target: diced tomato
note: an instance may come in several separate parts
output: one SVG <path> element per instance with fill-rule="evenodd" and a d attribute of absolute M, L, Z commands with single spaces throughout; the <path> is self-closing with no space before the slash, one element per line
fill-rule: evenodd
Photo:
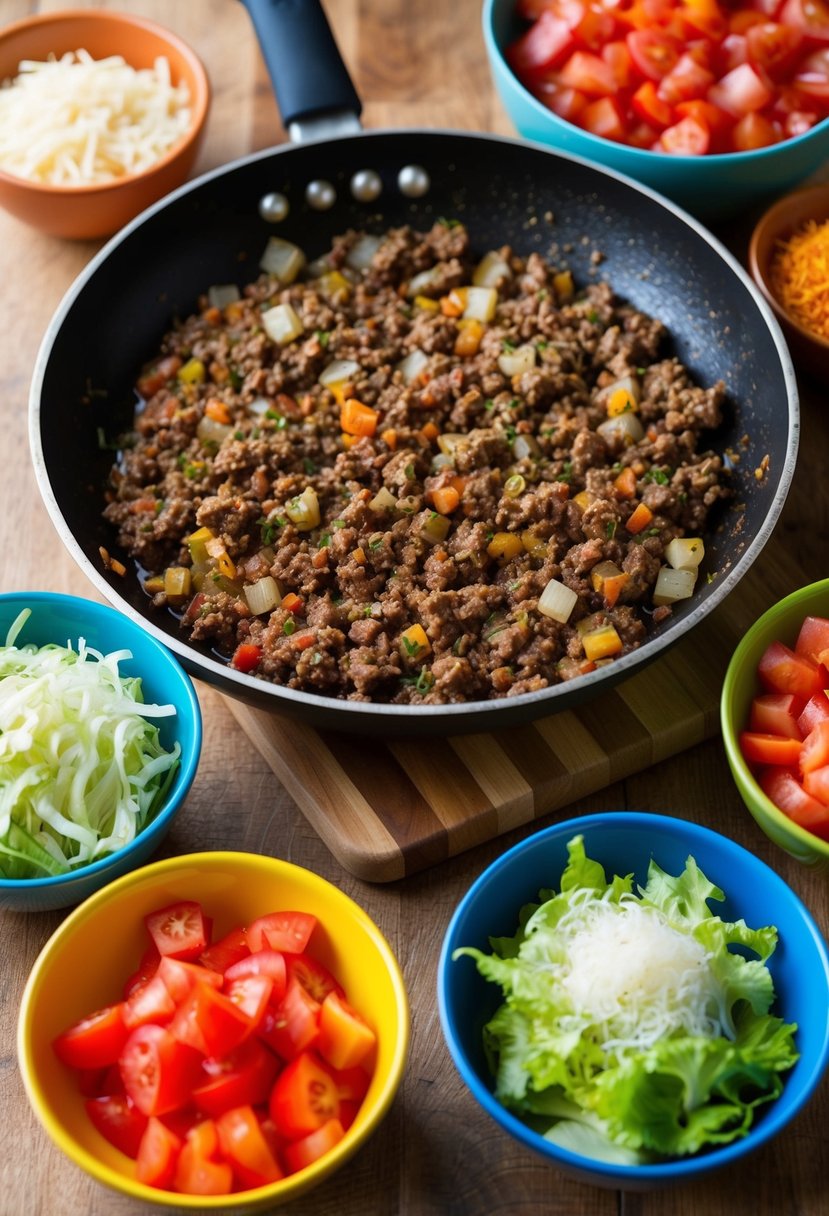
<path fill-rule="evenodd" d="M 130 1034 L 123 1017 L 124 1009 L 123 1002 L 106 1007 L 80 1020 L 58 1036 L 52 1044 L 59 1059 L 67 1066 L 79 1069 L 98 1069 L 117 1062 L 122 1049 Z"/>
<path fill-rule="evenodd" d="M 671 106 L 657 94 L 657 85 L 651 80 L 645 80 L 632 95 L 631 104 L 634 112 L 646 122 L 659 129 L 669 126 L 673 120 L 673 111 Z"/>
<path fill-rule="evenodd" d="M 618 37 L 617 24 L 613 15 L 608 9 L 594 4 L 584 4 L 582 8 L 582 17 L 572 25 L 574 36 L 580 45 L 590 50 L 599 50 Z"/>
<path fill-rule="evenodd" d="M 545 105 L 564 120 L 573 122 L 578 120 L 578 116 L 583 112 L 588 103 L 588 98 L 585 93 L 573 88 L 550 85 L 550 91 L 541 96 Z"/>
<path fill-rule="evenodd" d="M 264 1042 L 284 1060 L 292 1060 L 303 1050 L 313 1045 L 318 1038 L 320 1005 L 298 981 L 289 979 L 284 997 L 277 1005 L 265 1010 L 257 1032 Z"/>
<path fill-rule="evenodd" d="M 340 1099 L 335 1083 L 330 1073 L 311 1051 L 303 1051 L 286 1066 L 276 1079 L 269 1101 L 269 1112 L 280 1134 L 292 1140 L 303 1137 L 321 1127 L 327 1120 L 338 1116 Z"/>
<path fill-rule="evenodd" d="M 797 725 L 802 739 L 809 734 L 820 721 L 829 721 L 829 698 L 825 692 L 821 691 L 809 700 L 797 720 Z"/>
<path fill-rule="evenodd" d="M 239 643 L 231 659 L 231 666 L 242 673 L 250 673 L 258 666 L 262 656 L 262 648 L 252 643 Z"/>
<path fill-rule="evenodd" d="M 208 968 L 165 956 L 160 963 L 157 977 L 163 982 L 175 1005 L 180 1005 L 197 985 L 206 984 L 215 988 L 221 988 L 223 981 L 222 977 Z"/>
<path fill-rule="evenodd" d="M 759 695 L 753 699 L 750 713 L 749 728 L 752 732 L 780 735 L 796 739 L 804 738 L 798 720 L 805 707 L 802 699 L 790 694 L 780 694 L 772 693 Z M 829 700 L 827 700 L 827 717 L 829 717 Z"/>
<path fill-rule="evenodd" d="M 800 93 L 823 108 L 829 107 L 829 48 L 823 48 L 814 52 L 803 60 L 797 73 L 794 78 L 794 85 Z"/>
<path fill-rule="evenodd" d="M 820 668 L 810 660 L 797 654 L 782 642 L 774 641 L 768 647 L 758 663 L 758 675 L 761 682 L 767 690 L 785 693 L 792 693 L 806 700 L 822 690 Z"/>
<path fill-rule="evenodd" d="M 682 6 L 682 14 L 684 22 L 689 29 L 702 35 L 706 38 L 718 42 L 726 35 L 728 28 L 728 21 L 725 13 L 716 0 L 684 0 Z"/>
<path fill-rule="evenodd" d="M 762 109 L 772 100 L 773 93 L 752 65 L 747 62 L 736 67 L 722 77 L 710 88 L 708 96 L 711 101 L 722 109 L 738 117 Z"/>
<path fill-rule="evenodd" d="M 780 10 L 778 20 L 785 25 L 799 30 L 808 41 L 814 44 L 825 45 L 829 44 L 829 4 L 824 0 L 785 0 Z"/>
<path fill-rule="evenodd" d="M 227 1162 L 218 1160 L 219 1144 L 216 1127 L 212 1120 L 206 1120 L 195 1127 L 188 1133 L 176 1164 L 173 1184 L 175 1189 L 186 1194 L 203 1195 L 221 1195 L 230 1193 L 233 1185 L 233 1169 Z"/>
<path fill-rule="evenodd" d="M 612 68 L 599 56 L 590 52 L 577 50 L 571 55 L 558 73 L 558 81 L 560 85 L 574 89 L 591 96 L 611 96 L 619 90 Z"/>
<path fill-rule="evenodd" d="M 216 1122 L 219 1144 L 225 1159 L 231 1164 L 235 1176 L 244 1187 L 258 1187 L 277 1181 L 283 1176 L 283 1172 L 270 1148 L 251 1105 L 245 1105 L 230 1110 L 221 1115 Z"/>
<path fill-rule="evenodd" d="M 624 39 L 609 42 L 601 48 L 601 57 L 611 68 L 620 90 L 629 88 L 634 84 L 637 78 L 630 52 Z"/>
<path fill-rule="evenodd" d="M 761 24 L 767 21 L 775 13 L 765 13 L 756 7 L 752 9 L 740 9 L 729 14 L 729 30 L 734 33 L 745 35 L 750 27 L 755 24 Z"/>
<path fill-rule="evenodd" d="M 150 943 L 142 956 L 137 968 L 128 978 L 123 987 L 122 997 L 126 1000 L 136 989 L 144 984 L 153 977 L 158 967 L 161 957 L 154 943 Z"/>
<path fill-rule="evenodd" d="M 347 1131 L 354 1121 L 360 1109 L 360 1103 L 349 1100 L 341 1100 L 340 1105 L 340 1114 L 339 1118 L 344 1131 Z"/>
<path fill-rule="evenodd" d="M 798 633 L 794 648 L 796 654 L 804 656 L 816 663 L 824 662 L 823 655 L 829 655 L 829 619 L 813 615 L 806 615 Z"/>
<path fill-rule="evenodd" d="M 781 736 L 747 731 L 742 731 L 739 737 L 740 750 L 748 764 L 758 765 L 792 766 L 798 763 L 803 744 L 800 740 Z"/>
<path fill-rule="evenodd" d="M 782 137 L 782 128 L 760 113 L 749 113 L 738 120 L 733 129 L 731 135 L 732 145 L 735 151 L 742 152 L 770 146 L 780 141 Z"/>
<path fill-rule="evenodd" d="M 806 133 L 815 125 L 820 118 L 815 112 L 805 111 L 793 111 L 786 116 L 783 122 L 783 129 L 785 137 L 794 138 Z"/>
<path fill-rule="evenodd" d="M 269 949 L 260 949 L 230 966 L 225 973 L 225 982 L 232 981 L 249 976 L 267 976 L 271 982 L 270 1003 L 278 1003 L 284 995 L 287 984 L 287 975 L 285 957 L 280 951 Z"/>
<path fill-rule="evenodd" d="M 341 1102 L 350 1101 L 360 1104 L 368 1091 L 371 1077 L 364 1067 L 357 1066 L 340 1069 L 328 1065 L 330 1073 L 334 1079 Z"/>
<path fill-rule="evenodd" d="M 672 70 L 658 83 L 658 96 L 671 105 L 705 96 L 715 80 L 714 73 L 702 65 L 690 54 L 685 53 L 681 56 Z"/>
<path fill-rule="evenodd" d="M 709 150 L 710 138 L 710 133 L 703 121 L 693 117 L 684 117 L 676 123 L 662 131 L 657 144 L 659 150 L 674 155 L 702 155 Z"/>
<path fill-rule="evenodd" d="M 763 790 L 774 804 L 800 826 L 824 838 L 829 840 L 829 808 L 805 790 L 795 774 L 789 768 L 768 768 L 760 774 L 759 782 Z"/>
<path fill-rule="evenodd" d="M 803 785 L 806 792 L 824 805 L 829 812 L 829 765 L 824 765 L 811 770 L 803 775 Z M 826 819 L 829 820 L 829 813 Z"/>
<path fill-rule="evenodd" d="M 127 1156 L 134 1158 L 138 1155 L 139 1147 L 147 1125 L 147 1116 L 141 1113 L 124 1093 L 108 1095 L 86 1100 L 85 1107 L 88 1117 L 101 1135 L 116 1148 Z"/>
<path fill-rule="evenodd" d="M 302 954 L 306 948 L 317 922 L 315 916 L 298 910 L 272 913 L 256 919 L 247 929 L 247 940 L 249 948 L 253 952 L 266 948 L 288 954 Z"/>
<path fill-rule="evenodd" d="M 626 37 L 627 44 L 633 63 L 643 77 L 659 82 L 673 69 L 679 60 L 682 49 L 681 44 L 669 34 L 652 29 L 637 29 L 628 33 Z"/>
<path fill-rule="evenodd" d="M 175 1004 L 162 978 L 157 972 L 153 977 L 136 989 L 124 1003 L 123 1017 L 126 1026 L 131 1029 L 137 1026 L 151 1022 L 163 1024 L 169 1021 L 175 1011 Z"/>
<path fill-rule="evenodd" d="M 196 958 L 206 949 L 208 942 L 207 926 L 201 906 L 196 901 L 180 901 L 145 916 L 145 924 L 160 955 L 186 960 Z"/>
<path fill-rule="evenodd" d="M 146 1115 L 162 1115 L 187 1103 L 194 1084 L 201 1075 L 200 1057 L 187 1046 L 176 1040 L 167 1028 L 147 1024 L 132 1031 L 124 1046 L 119 1059 L 119 1066 L 126 1093 L 139 1111 Z"/>
<path fill-rule="evenodd" d="M 254 1029 L 254 1024 L 244 1011 L 225 994 L 206 984 L 195 985 L 189 995 L 180 1004 L 169 1026 L 170 1034 L 179 1042 L 188 1045 L 206 1056 L 221 1057 L 239 1045 Z"/>
<path fill-rule="evenodd" d="M 829 721 L 820 721 L 803 740 L 799 756 L 799 767 L 802 775 L 829 764 Z"/>
<path fill-rule="evenodd" d="M 218 941 L 211 944 L 199 957 L 199 961 L 204 967 L 223 974 L 230 966 L 239 961 L 250 953 L 245 929 L 241 927 L 234 929 Z"/>
<path fill-rule="evenodd" d="M 803 44 L 803 34 L 798 29 L 776 22 L 767 22 L 753 25 L 746 31 L 747 53 L 749 61 L 773 80 L 780 80 L 789 73 L 794 65 Z"/>
<path fill-rule="evenodd" d="M 623 140 L 626 132 L 626 128 L 622 112 L 615 98 L 611 97 L 600 97 L 590 102 L 581 114 L 580 125 L 590 133 L 610 140 L 619 141 Z"/>
<path fill-rule="evenodd" d="M 106 1067 L 77 1070 L 77 1081 L 79 1092 L 85 1097 L 92 1098 L 110 1096 L 124 1093 L 123 1086 L 116 1063 Z"/>
<path fill-rule="evenodd" d="M 257 1037 L 245 1040 L 235 1049 L 219 1059 L 208 1058 L 203 1061 L 203 1072 L 206 1079 L 193 1090 L 192 1098 L 199 1110 L 210 1116 L 215 1117 L 234 1107 L 249 1104 L 254 1106 L 266 1102 L 280 1065 L 273 1053 L 264 1046 Z"/>
<path fill-rule="evenodd" d="M 330 1119 L 318 1129 L 300 1140 L 295 1140 L 285 1146 L 283 1153 L 286 1166 L 293 1174 L 312 1164 L 329 1152 L 344 1136 L 344 1127 L 338 1118 Z"/>
<path fill-rule="evenodd" d="M 320 1014 L 320 1026 L 317 1049 L 324 1059 L 336 1069 L 352 1068 L 364 1062 L 376 1045 L 376 1035 L 364 1018 L 333 990 L 322 1003 Z"/>
<path fill-rule="evenodd" d="M 736 67 L 748 61 L 748 44 L 746 34 L 733 32 L 723 39 L 717 50 L 717 64 L 722 75 Z M 758 14 L 754 15 L 762 22 L 762 17 Z"/>
<path fill-rule="evenodd" d="M 286 965 L 288 980 L 296 980 L 317 1001 L 321 1003 L 330 991 L 336 991 L 342 998 L 346 997 L 343 988 L 332 974 L 324 966 L 311 956 L 307 954 L 286 956 Z"/>
<path fill-rule="evenodd" d="M 182 1139 L 157 1118 L 150 1117 L 138 1149 L 136 1164 L 136 1179 L 146 1185 L 166 1190 L 172 1187 L 177 1161 L 182 1148 Z"/>
<path fill-rule="evenodd" d="M 558 66 L 573 49 L 576 42 L 575 35 L 566 22 L 548 9 L 543 11 L 531 27 L 518 39 L 511 44 L 506 52 L 507 61 L 516 73 L 533 75 L 549 71 Z"/>
<path fill-rule="evenodd" d="M 236 1005 L 250 1020 L 254 1028 L 258 1026 L 271 999 L 273 987 L 273 981 L 266 974 L 251 974 L 225 982 L 225 992 L 230 1001 Z"/>

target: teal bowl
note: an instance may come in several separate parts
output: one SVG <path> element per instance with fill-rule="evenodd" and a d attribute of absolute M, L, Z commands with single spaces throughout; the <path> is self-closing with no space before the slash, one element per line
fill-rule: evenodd
<path fill-rule="evenodd" d="M 29 879 L 0 878 L 0 908 L 23 912 L 47 911 L 74 906 L 107 883 L 146 862 L 161 844 L 193 781 L 201 751 L 202 727 L 200 707 L 191 680 L 170 652 L 135 623 L 111 607 L 81 598 L 46 592 L 18 592 L 0 595 L 0 641 L 5 641 L 9 628 L 24 608 L 31 608 L 31 614 L 16 642 L 20 645 L 70 644 L 76 648 L 80 637 L 91 647 L 106 653 L 126 649 L 133 657 L 118 664 L 121 675 L 141 677 L 144 702 L 174 704 L 176 715 L 158 719 L 161 741 L 167 751 L 178 741 L 181 749 L 178 770 L 164 802 L 151 821 L 126 846 L 91 863 L 61 875 Z"/>
<path fill-rule="evenodd" d="M 804 617 L 808 615 L 829 616 L 829 578 L 803 587 L 777 602 L 760 617 L 743 636 L 730 661 L 725 675 L 720 702 L 721 729 L 727 758 L 736 785 L 747 808 L 761 829 L 775 844 L 802 863 L 829 869 L 829 843 L 795 823 L 767 797 L 756 780 L 739 747 L 739 732 L 747 727 L 752 698 L 762 691 L 757 675 L 757 664 L 767 646 L 776 639 L 793 648 Z"/>
<path fill-rule="evenodd" d="M 733 1166 L 758 1149 L 768 1151 L 770 1143 L 802 1110 L 818 1088 L 829 1064 L 829 955 L 820 930 L 805 905 L 777 873 L 742 846 L 705 826 L 673 817 L 639 812 L 610 811 L 568 820 L 534 833 L 501 855 L 481 873 L 462 898 L 446 930 L 439 959 L 437 986 L 441 1027 L 454 1064 L 475 1101 L 500 1129 L 561 1173 L 599 1187 L 642 1192 L 677 1185 L 691 1185 L 716 1170 Z M 633 874 L 635 883 L 644 884 L 651 857 L 670 875 L 680 875 L 690 854 L 708 879 L 723 891 L 726 899 L 711 906 L 728 923 L 742 919 L 753 928 L 775 924 L 779 941 L 767 964 L 776 994 L 771 1014 L 797 1026 L 794 1043 L 800 1058 L 784 1075 L 781 1095 L 761 1108 L 744 1138 L 684 1157 L 644 1165 L 596 1159 L 551 1142 L 497 1101 L 484 1047 L 483 1029 L 503 1000 L 499 986 L 482 978 L 472 957 L 452 958 L 458 947 L 476 947 L 489 954 L 491 938 L 515 934 L 521 907 L 537 901 L 539 890 L 557 888 L 567 860 L 567 842 L 581 833 L 587 856 L 601 863 L 607 876 Z"/>
<path fill-rule="evenodd" d="M 483 32 L 491 72 L 502 103 L 518 132 L 523 136 L 634 179 L 662 193 L 701 218 L 721 218 L 756 206 L 763 198 L 783 191 L 816 170 L 829 156 L 829 117 L 801 135 L 755 151 L 697 156 L 669 155 L 632 147 L 596 136 L 558 117 L 534 97 L 517 78 L 504 58 L 504 50 L 525 26 L 514 14 L 515 0 L 483 0 Z"/>

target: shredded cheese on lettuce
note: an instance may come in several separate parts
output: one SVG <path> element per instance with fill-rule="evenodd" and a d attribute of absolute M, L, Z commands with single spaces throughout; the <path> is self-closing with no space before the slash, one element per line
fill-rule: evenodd
<path fill-rule="evenodd" d="M 0 874 L 15 880 L 65 873 L 128 845 L 159 809 L 177 770 L 180 747 L 166 752 L 160 741 L 158 727 L 150 720 L 175 714 L 174 705 L 143 704 L 140 679 L 121 676 L 118 666 L 133 656 L 126 650 L 103 654 L 80 640 L 76 649 L 55 645 L 16 647 L 15 641 L 31 612 L 26 609 L 15 621 L 0 652 Z"/>
<path fill-rule="evenodd" d="M 473 957 L 481 974 L 501 987 L 505 999 L 485 1028 L 484 1040 L 495 1078 L 495 1094 L 503 1104 L 542 1128 L 547 1138 L 585 1156 L 633 1164 L 683 1155 L 746 1135 L 756 1108 L 781 1093 L 782 1075 L 798 1059 L 792 1040 L 797 1027 L 770 1015 L 775 993 L 766 961 L 776 946 L 777 930 L 724 922 L 709 909 L 708 900 L 725 898 L 689 857 L 682 875 L 670 877 L 652 860 L 646 885 L 635 892 L 631 875 L 607 880 L 602 866 L 586 856 L 581 835 L 568 843 L 569 858 L 558 893 L 544 892 L 540 904 L 523 910 L 516 937 L 492 940 L 493 955 L 468 947 L 454 953 Z"/>

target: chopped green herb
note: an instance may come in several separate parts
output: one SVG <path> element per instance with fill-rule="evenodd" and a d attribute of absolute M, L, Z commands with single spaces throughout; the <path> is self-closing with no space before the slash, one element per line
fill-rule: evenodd
<path fill-rule="evenodd" d="M 599 320 L 599 316 L 598 312 L 594 309 L 590 309 L 587 314 L 587 318 L 590 322 L 596 324 Z"/>
<path fill-rule="evenodd" d="M 324 348 L 327 347 L 330 340 L 330 333 L 318 329 L 315 333 L 316 338 Z"/>
<path fill-rule="evenodd" d="M 263 516 L 257 521 L 259 525 L 263 544 L 268 545 L 274 540 L 276 533 L 276 525 Z"/>
<path fill-rule="evenodd" d="M 516 348 L 515 343 L 512 342 L 506 339 L 502 340 L 502 347 L 505 352 L 510 353 L 514 352 Z"/>
<path fill-rule="evenodd" d="M 285 429 L 287 425 L 287 418 L 273 409 L 268 409 L 265 414 L 265 417 L 275 422 L 277 430 Z"/>
<path fill-rule="evenodd" d="M 617 528 L 617 521 L 612 520 L 607 523 L 606 528 L 606 535 L 608 539 L 613 539 L 615 535 Z"/>
<path fill-rule="evenodd" d="M 485 409 L 490 412 L 494 410 L 495 406 L 494 400 L 490 399 L 485 400 Z"/>
<path fill-rule="evenodd" d="M 549 293 L 548 293 L 547 289 L 543 288 L 536 293 L 536 298 L 538 301 L 542 301 L 548 298 Z"/>
<path fill-rule="evenodd" d="M 165 504 L 164 500 L 157 500 L 154 509 L 157 516 L 163 511 Z"/>
<path fill-rule="evenodd" d="M 303 460 L 303 467 L 306 474 L 310 476 L 317 472 L 317 468 L 314 462 L 310 458 L 306 457 Z"/>
<path fill-rule="evenodd" d="M 547 349 L 549 343 L 545 340 L 541 340 L 536 343 L 536 351 L 542 352 Z"/>
<path fill-rule="evenodd" d="M 283 624 L 283 635 L 290 636 L 296 631 L 296 624 L 292 617 L 288 617 Z"/>
<path fill-rule="evenodd" d="M 371 551 L 374 551 L 380 547 L 383 543 L 382 536 L 381 538 L 373 540 L 369 542 L 369 547 Z"/>
<path fill-rule="evenodd" d="M 321 535 L 319 543 L 319 548 L 325 548 L 330 545 L 331 537 L 330 533 L 325 532 Z"/>
<path fill-rule="evenodd" d="M 244 433 L 240 430 L 236 430 L 234 433 L 234 439 L 240 441 L 244 440 Z"/>
<path fill-rule="evenodd" d="M 403 635 L 402 639 L 406 652 L 410 657 L 415 655 L 420 651 L 420 646 L 417 642 L 410 639 Z"/>
<path fill-rule="evenodd" d="M 346 527 L 346 521 L 340 519 L 336 519 L 331 522 L 331 526 L 336 529 L 340 529 Z"/>
<path fill-rule="evenodd" d="M 668 484 L 670 480 L 670 475 L 663 470 L 658 468 L 652 468 L 646 472 L 642 478 L 642 482 L 650 482 L 662 485 Z"/>
<path fill-rule="evenodd" d="M 568 483 L 571 481 L 573 472 L 572 461 L 565 461 L 564 463 L 558 479 L 563 482 Z"/>
<path fill-rule="evenodd" d="M 243 377 L 237 368 L 231 365 L 229 368 L 229 379 L 232 388 L 237 391 L 242 387 L 243 381 Z"/>
<path fill-rule="evenodd" d="M 509 443 L 513 443 L 516 438 L 517 432 L 515 426 L 510 425 L 505 428 L 506 437 Z"/>
<path fill-rule="evenodd" d="M 414 467 L 412 463 L 408 463 L 404 469 L 404 474 L 408 480 L 415 480 L 415 471 Z"/>
<path fill-rule="evenodd" d="M 452 229 L 461 226 L 461 221 L 455 218 L 439 217 L 437 222 L 448 229 Z"/>

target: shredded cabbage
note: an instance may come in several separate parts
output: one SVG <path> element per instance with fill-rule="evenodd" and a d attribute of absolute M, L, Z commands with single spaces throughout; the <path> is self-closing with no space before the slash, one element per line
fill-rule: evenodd
<path fill-rule="evenodd" d="M 464 947 L 453 954 L 473 957 L 481 975 L 501 986 L 505 1000 L 484 1029 L 484 1044 L 495 1078 L 495 1096 L 553 1142 L 589 1157 L 634 1164 L 694 1153 L 709 1145 L 727 1143 L 748 1133 L 756 1108 L 780 1095 L 783 1073 L 798 1059 L 792 1040 L 797 1027 L 769 1014 L 775 995 L 766 961 L 777 944 L 775 928 L 750 929 L 743 920 L 727 924 L 711 911 L 707 901 L 725 899 L 689 856 L 683 874 L 672 878 L 651 860 L 646 885 L 634 893 L 632 875 L 607 881 L 602 865 L 586 857 L 582 836 L 571 839 L 560 892 L 541 892 L 542 903 L 523 909 L 515 938 L 491 939 L 492 955 Z"/>
<path fill-rule="evenodd" d="M 9 879 L 25 879 L 65 873 L 127 846 L 159 810 L 178 768 L 179 743 L 168 753 L 160 742 L 158 727 L 147 719 L 175 715 L 174 705 L 143 704 L 141 680 L 120 675 L 119 665 L 133 656 L 126 650 L 103 654 L 79 640 L 77 650 L 54 644 L 16 647 L 15 642 L 31 612 L 26 608 L 14 621 L 0 650 L 0 874 Z"/>

